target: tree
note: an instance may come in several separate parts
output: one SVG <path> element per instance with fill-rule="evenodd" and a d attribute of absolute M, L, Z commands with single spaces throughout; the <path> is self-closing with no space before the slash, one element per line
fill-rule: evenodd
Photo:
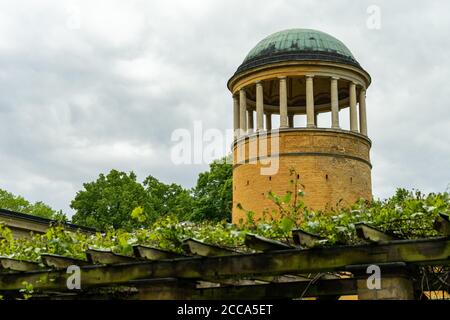
<path fill-rule="evenodd" d="M 66 221 L 67 217 L 61 211 L 57 211 L 53 209 L 48 205 L 40 201 L 34 203 L 31 203 L 27 200 L 21 196 L 17 196 L 5 190 L 0 189 L 0 208 L 22 213 L 28 214 L 44 218 L 61 221 Z"/>
<path fill-rule="evenodd" d="M 231 220 L 232 199 L 232 166 L 226 158 L 217 160 L 210 164 L 209 171 L 201 173 L 198 178 L 196 186 L 193 191 L 195 202 L 194 210 L 191 219 L 196 221 L 203 220 L 213 220 L 217 221 L 222 220 Z"/>
<path fill-rule="evenodd" d="M 148 176 L 142 184 L 136 181 L 136 175 L 132 172 L 128 174 L 114 170 L 107 175 L 101 174 L 96 181 L 84 184 L 84 190 L 78 192 L 71 204 L 72 208 L 77 211 L 73 218 L 74 223 L 96 228 L 103 229 L 108 227 L 121 228 L 129 230 L 140 227 L 147 227 L 159 218 L 168 214 L 173 214 L 183 219 L 189 216 L 193 209 L 193 200 L 189 191 L 176 184 L 164 184 L 152 176 Z"/>
<path fill-rule="evenodd" d="M 145 207 L 147 195 L 144 187 L 136 181 L 136 176 L 133 172 L 127 173 L 111 170 L 108 175 L 100 174 L 98 179 L 93 182 L 83 184 L 84 190 L 79 191 L 76 195 L 75 199 L 71 202 L 71 206 L 76 212 L 72 219 L 74 223 L 100 229 L 104 229 L 108 227 L 131 229 L 137 226 L 138 221 L 130 218 L 133 210 L 138 207 Z"/>
<path fill-rule="evenodd" d="M 147 196 L 147 200 L 144 209 L 144 213 L 146 214 L 148 222 L 152 222 L 159 218 L 168 214 L 173 214 L 182 219 L 188 218 L 192 213 L 194 202 L 192 197 L 189 191 L 174 183 L 170 184 L 165 184 L 157 180 L 157 179 L 150 175 L 143 182 Z"/>
<path fill-rule="evenodd" d="M 136 181 L 136 175 L 132 172 L 128 174 L 113 169 L 108 175 L 100 174 L 96 181 L 84 184 L 84 190 L 79 191 L 70 205 L 76 212 L 72 219 L 74 223 L 100 229 L 104 229 L 108 227 L 121 228 L 129 230 L 140 227 L 147 227 L 160 218 L 167 215 L 173 215 L 182 220 L 192 220 L 196 221 L 207 220 L 217 221 L 224 220 L 230 220 L 231 216 L 232 192 L 232 166 L 223 159 L 212 162 L 210 170 L 199 175 L 196 187 L 188 191 L 176 183 L 166 184 L 150 175 L 144 180 L 142 184 Z"/>

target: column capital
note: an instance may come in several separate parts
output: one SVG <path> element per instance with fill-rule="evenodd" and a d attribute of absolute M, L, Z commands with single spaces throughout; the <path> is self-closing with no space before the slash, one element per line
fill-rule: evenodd
<path fill-rule="evenodd" d="M 314 75 L 313 74 L 307 74 L 304 76 L 308 79 L 310 79 L 314 78 Z"/>
<path fill-rule="evenodd" d="M 280 81 L 285 80 L 287 80 L 287 76 L 278 76 L 278 78 Z"/>
<path fill-rule="evenodd" d="M 340 80 L 340 77 L 336 76 L 332 76 L 331 79 L 334 80 Z"/>

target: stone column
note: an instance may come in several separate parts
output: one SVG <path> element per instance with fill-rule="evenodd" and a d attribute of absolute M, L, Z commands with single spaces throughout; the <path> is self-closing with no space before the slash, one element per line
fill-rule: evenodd
<path fill-rule="evenodd" d="M 367 124 L 366 105 L 366 89 L 362 88 L 360 92 L 359 99 L 359 111 L 360 129 L 360 133 L 366 136 L 368 135 L 367 128 Z"/>
<path fill-rule="evenodd" d="M 294 128 L 294 114 L 289 114 L 288 117 L 288 122 L 289 128 Z"/>
<path fill-rule="evenodd" d="M 247 113 L 246 115 L 247 104 L 246 93 L 244 89 L 241 89 L 240 92 L 240 128 L 241 134 L 239 135 L 245 135 L 247 131 Z"/>
<path fill-rule="evenodd" d="M 234 95 L 233 96 L 233 111 L 234 137 L 235 139 L 239 137 L 239 131 L 240 127 L 239 120 L 240 115 L 239 114 L 240 110 L 239 109 L 239 98 L 236 94 Z"/>
<path fill-rule="evenodd" d="M 351 271 L 357 280 L 357 294 L 359 300 L 414 300 L 414 288 L 411 274 L 403 262 L 382 264 L 377 266 L 380 272 L 379 277 L 379 283 L 377 284 L 373 276 L 374 274 L 374 269 L 370 270 L 369 267 L 374 267 L 369 265 L 349 266 L 346 267 L 347 270 Z"/>
<path fill-rule="evenodd" d="M 313 76 L 311 75 L 306 75 L 306 101 L 307 121 L 307 127 L 316 127 L 314 111 L 314 99 L 313 80 Z"/>
<path fill-rule="evenodd" d="M 256 84 L 256 109 L 257 117 L 256 115 L 257 121 L 257 131 L 262 131 L 264 128 L 264 107 L 263 88 L 262 84 L 259 80 Z"/>
<path fill-rule="evenodd" d="M 280 128 L 287 128 L 288 126 L 287 102 L 287 78 L 282 76 L 279 80 L 280 94 Z"/>
<path fill-rule="evenodd" d="M 357 104 L 356 97 L 356 84 L 353 82 L 351 82 L 349 88 L 349 95 L 350 115 L 350 130 L 354 132 L 358 132 L 357 113 L 356 102 Z"/>
<path fill-rule="evenodd" d="M 248 111 L 247 109 L 248 128 L 248 133 L 253 133 L 254 131 L 254 118 L 253 114 L 254 114 L 253 110 L 249 109 Z"/>
<path fill-rule="evenodd" d="M 332 128 L 337 129 L 339 129 L 339 108 L 338 87 L 338 79 L 340 79 L 336 77 L 332 77 L 331 82 L 331 98 Z"/>
<path fill-rule="evenodd" d="M 266 113 L 266 130 L 268 131 L 272 130 L 272 114 L 270 113 Z"/>

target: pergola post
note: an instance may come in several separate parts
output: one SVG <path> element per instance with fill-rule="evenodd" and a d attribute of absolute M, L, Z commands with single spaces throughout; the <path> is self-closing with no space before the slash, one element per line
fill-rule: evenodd
<path fill-rule="evenodd" d="M 357 294 L 359 300 L 415 300 L 413 281 L 408 271 L 405 263 L 388 263 L 390 264 L 351 266 L 347 269 L 354 274 L 357 279 Z"/>

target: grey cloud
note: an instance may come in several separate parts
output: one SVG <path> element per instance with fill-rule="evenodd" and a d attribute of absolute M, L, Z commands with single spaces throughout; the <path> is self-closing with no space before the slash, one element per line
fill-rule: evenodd
<path fill-rule="evenodd" d="M 450 5 L 447 1 L 413 3 L 406 1 L 376 1 L 382 12 L 381 30 L 370 30 L 366 28 L 367 8 L 373 1 L 271 1 L 261 5 L 261 1 L 76 1 L 30 1 L 0 2 L 0 187 L 34 200 L 41 200 L 69 212 L 68 204 L 82 184 L 113 168 L 136 171 L 141 180 L 150 173 L 167 182 L 173 181 L 192 187 L 198 173 L 208 165 L 174 166 L 170 163 L 171 133 L 175 128 L 191 128 L 194 120 L 202 120 L 205 127 L 227 130 L 231 125 L 231 97 L 226 87 L 226 82 L 251 48 L 266 35 L 285 28 L 308 27 L 325 31 L 342 40 L 371 74 L 374 81 L 368 91 L 369 134 L 374 143 L 372 151 L 374 193 L 376 197 L 388 197 L 396 187 L 414 187 L 429 191 L 442 191 L 450 181 L 449 162 L 450 110 L 446 102 L 450 92 L 447 84 L 450 46 L 447 35 L 450 21 L 445 17 Z M 80 11 L 80 29 L 70 29 L 68 23 L 74 8 Z"/>

